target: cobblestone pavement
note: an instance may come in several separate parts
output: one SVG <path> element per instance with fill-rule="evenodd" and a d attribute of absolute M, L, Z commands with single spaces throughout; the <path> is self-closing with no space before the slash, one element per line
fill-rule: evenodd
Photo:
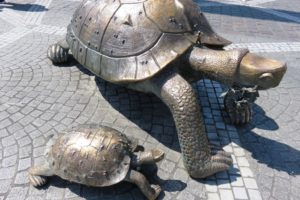
<path fill-rule="evenodd" d="M 105 82 L 91 74 L 74 61 L 63 67 L 54 66 L 46 57 L 46 51 L 48 46 L 63 37 L 74 10 L 80 2 L 76 0 L 22 0 L 16 1 L 8 0 L 6 4 L 0 3 L 0 200 L 43 199 L 144 199 L 138 188 L 126 183 L 106 188 L 91 188 L 67 182 L 57 177 L 51 178 L 48 185 L 39 190 L 29 185 L 26 170 L 32 165 L 42 162 L 47 137 L 75 125 L 89 123 L 99 123 L 111 126 L 127 134 L 135 137 L 147 148 L 158 147 L 166 151 L 166 158 L 155 167 L 146 167 L 144 170 L 151 182 L 160 184 L 165 192 L 158 199 L 218 200 L 245 199 L 258 200 L 262 199 L 293 200 L 300 199 L 300 88 L 300 71 L 298 65 L 300 58 L 300 4 L 295 0 L 233 0 L 199 1 L 201 8 L 206 14 L 216 31 L 234 42 L 228 49 L 238 47 L 249 47 L 251 51 L 286 61 L 289 67 L 287 74 L 279 87 L 267 91 L 263 91 L 254 108 L 254 121 L 245 127 L 234 127 L 229 124 L 227 115 L 223 110 L 222 100 L 223 85 L 208 80 L 200 81 L 193 86 L 197 92 L 202 108 L 209 139 L 214 143 L 221 146 L 233 155 L 234 165 L 230 171 L 221 173 L 204 180 L 194 180 L 189 177 L 183 167 L 175 127 L 170 112 L 156 97 L 136 92 Z"/>

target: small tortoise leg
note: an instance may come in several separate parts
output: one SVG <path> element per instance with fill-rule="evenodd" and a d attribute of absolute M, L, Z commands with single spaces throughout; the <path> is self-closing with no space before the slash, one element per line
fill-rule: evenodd
<path fill-rule="evenodd" d="M 45 164 L 32 167 L 31 167 L 28 172 L 30 174 L 28 175 L 29 181 L 34 187 L 38 187 L 42 186 L 47 183 L 45 182 L 47 181 L 46 176 L 50 176 L 54 175 L 52 171 L 47 163 L 45 163 Z"/>
<path fill-rule="evenodd" d="M 148 181 L 145 176 L 141 173 L 137 171 L 134 170 L 130 170 L 127 175 L 125 179 L 127 181 L 137 185 L 142 192 L 147 198 L 149 200 L 155 200 L 159 195 L 161 191 L 161 187 L 158 185 L 150 185 Z"/>
<path fill-rule="evenodd" d="M 68 55 L 69 50 L 69 46 L 65 38 L 57 43 L 49 46 L 47 54 L 48 58 L 55 64 L 62 64 L 67 62 L 69 57 L 69 53 Z"/>
<path fill-rule="evenodd" d="M 136 163 L 137 165 L 148 164 L 153 164 L 160 161 L 164 158 L 164 152 L 162 150 L 158 149 L 152 149 L 152 150 L 144 152 L 139 152 L 137 156 L 137 160 Z"/>

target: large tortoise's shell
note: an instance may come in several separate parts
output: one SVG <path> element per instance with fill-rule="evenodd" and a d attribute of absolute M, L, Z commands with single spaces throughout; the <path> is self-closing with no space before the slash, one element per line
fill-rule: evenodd
<path fill-rule="evenodd" d="M 79 128 L 58 136 L 53 142 L 52 146 L 48 150 L 48 161 L 50 166 L 54 171 L 54 173 L 62 178 L 70 181 L 92 186 L 109 186 L 118 183 L 124 179 L 130 167 L 130 141 L 121 133 L 111 128 L 105 127 L 98 127 L 96 128 Z"/>
<path fill-rule="evenodd" d="M 190 46 L 199 41 L 204 44 L 218 45 L 221 46 L 228 44 L 228 41 L 215 34 L 196 4 L 191 0 L 84 0 L 74 14 L 72 21 L 68 28 L 67 40 L 69 44 L 74 57 L 83 65 L 97 75 L 108 81 L 118 83 L 124 83 L 142 80 L 146 79 L 154 75 L 187 50 Z"/>

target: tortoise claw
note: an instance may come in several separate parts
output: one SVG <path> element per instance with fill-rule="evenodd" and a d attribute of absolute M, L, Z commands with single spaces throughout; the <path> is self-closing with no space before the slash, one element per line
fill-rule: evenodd
<path fill-rule="evenodd" d="M 154 161 L 157 162 L 161 161 L 164 157 L 164 152 L 162 150 L 158 149 L 152 149 L 151 152 L 152 152 L 152 156 Z"/>
<path fill-rule="evenodd" d="M 36 175 L 29 174 L 28 179 L 29 177 L 29 182 L 35 187 L 39 187 L 45 185 L 47 181 L 46 177 L 44 177 Z"/>
<path fill-rule="evenodd" d="M 219 172 L 227 170 L 231 167 L 233 162 L 231 157 L 230 154 L 221 150 L 214 154 L 216 155 L 211 156 L 210 160 L 207 161 L 204 166 L 199 169 L 197 169 L 194 171 L 189 171 L 189 174 L 194 178 L 204 178 L 212 175 Z"/>

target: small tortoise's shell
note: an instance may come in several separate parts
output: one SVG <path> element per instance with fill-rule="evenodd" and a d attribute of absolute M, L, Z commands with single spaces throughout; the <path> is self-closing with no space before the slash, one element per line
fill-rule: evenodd
<path fill-rule="evenodd" d="M 131 151 L 130 142 L 126 137 L 116 130 L 106 127 L 99 127 L 95 128 L 80 128 L 61 135 L 56 139 L 48 150 L 48 161 L 55 174 L 66 180 L 92 186 L 109 186 L 118 183 L 124 179 L 129 169 L 131 160 L 130 155 Z"/>
<path fill-rule="evenodd" d="M 67 41 L 73 54 L 74 58 L 98 76 L 108 81 L 118 83 L 125 83 L 143 80 L 152 77 L 185 52 L 194 44 L 197 42 L 204 44 L 224 46 L 228 41 L 217 35 L 212 29 L 204 16 L 192 0 L 84 0 L 75 12 L 72 21 L 68 28 Z"/>

